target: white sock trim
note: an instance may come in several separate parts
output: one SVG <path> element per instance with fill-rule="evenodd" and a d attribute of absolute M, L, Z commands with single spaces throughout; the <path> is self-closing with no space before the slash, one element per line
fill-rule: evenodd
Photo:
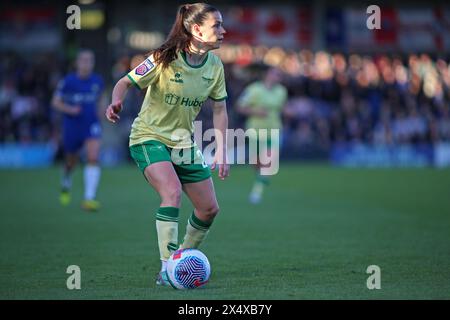
<path fill-rule="evenodd" d="M 99 183 L 101 172 L 101 168 L 97 165 L 86 165 L 84 169 L 84 173 L 85 193 L 85 200 L 94 200 L 96 196 L 97 188 Z"/>

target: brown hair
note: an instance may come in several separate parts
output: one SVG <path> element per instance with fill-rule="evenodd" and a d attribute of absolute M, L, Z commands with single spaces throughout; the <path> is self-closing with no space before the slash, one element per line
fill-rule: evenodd
<path fill-rule="evenodd" d="M 149 55 L 153 54 L 155 61 L 157 64 L 161 63 L 164 69 L 168 66 L 170 62 L 174 61 L 177 57 L 178 52 L 187 49 L 192 39 L 191 28 L 194 24 L 202 25 L 208 13 L 219 11 L 214 7 L 205 3 L 195 3 L 193 4 L 184 4 L 179 7 L 175 21 L 167 38 L 163 44 L 158 48 L 150 52 Z"/>

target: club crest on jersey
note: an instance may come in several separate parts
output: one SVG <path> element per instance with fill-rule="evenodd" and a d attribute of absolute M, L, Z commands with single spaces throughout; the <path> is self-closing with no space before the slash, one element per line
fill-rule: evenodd
<path fill-rule="evenodd" d="M 170 79 L 171 82 L 182 83 L 184 82 L 182 78 L 182 74 L 180 72 L 176 72 L 174 76 L 175 77 Z"/>
<path fill-rule="evenodd" d="M 143 63 L 136 68 L 135 73 L 137 75 L 142 76 L 148 73 L 154 66 L 154 64 L 148 59 L 146 59 Z"/>

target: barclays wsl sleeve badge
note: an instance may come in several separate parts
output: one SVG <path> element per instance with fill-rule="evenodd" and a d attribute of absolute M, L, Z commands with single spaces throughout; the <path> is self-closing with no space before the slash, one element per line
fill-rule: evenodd
<path fill-rule="evenodd" d="M 147 59 L 136 68 L 135 73 L 136 75 L 143 76 L 149 72 L 154 66 L 154 64 L 148 59 Z"/>

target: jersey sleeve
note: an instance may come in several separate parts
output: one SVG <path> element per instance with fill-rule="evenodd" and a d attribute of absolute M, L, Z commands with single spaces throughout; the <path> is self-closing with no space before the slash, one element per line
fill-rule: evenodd
<path fill-rule="evenodd" d="M 59 80 L 56 87 L 54 94 L 54 96 L 56 96 L 62 98 L 65 94 L 67 91 L 68 86 L 68 82 L 67 77 L 64 78 Z"/>
<path fill-rule="evenodd" d="M 132 83 L 140 89 L 144 89 L 156 82 L 159 76 L 159 71 L 160 69 L 155 63 L 152 56 L 146 58 L 142 63 L 137 66 L 127 74 L 128 78 L 132 81 Z"/>
<path fill-rule="evenodd" d="M 218 78 L 218 79 L 215 84 L 210 93 L 209 98 L 210 98 L 215 101 L 221 101 L 226 99 L 227 98 L 227 94 L 225 80 L 224 69 L 223 64 L 220 64 L 220 68 L 218 72 L 219 73 Z"/>

